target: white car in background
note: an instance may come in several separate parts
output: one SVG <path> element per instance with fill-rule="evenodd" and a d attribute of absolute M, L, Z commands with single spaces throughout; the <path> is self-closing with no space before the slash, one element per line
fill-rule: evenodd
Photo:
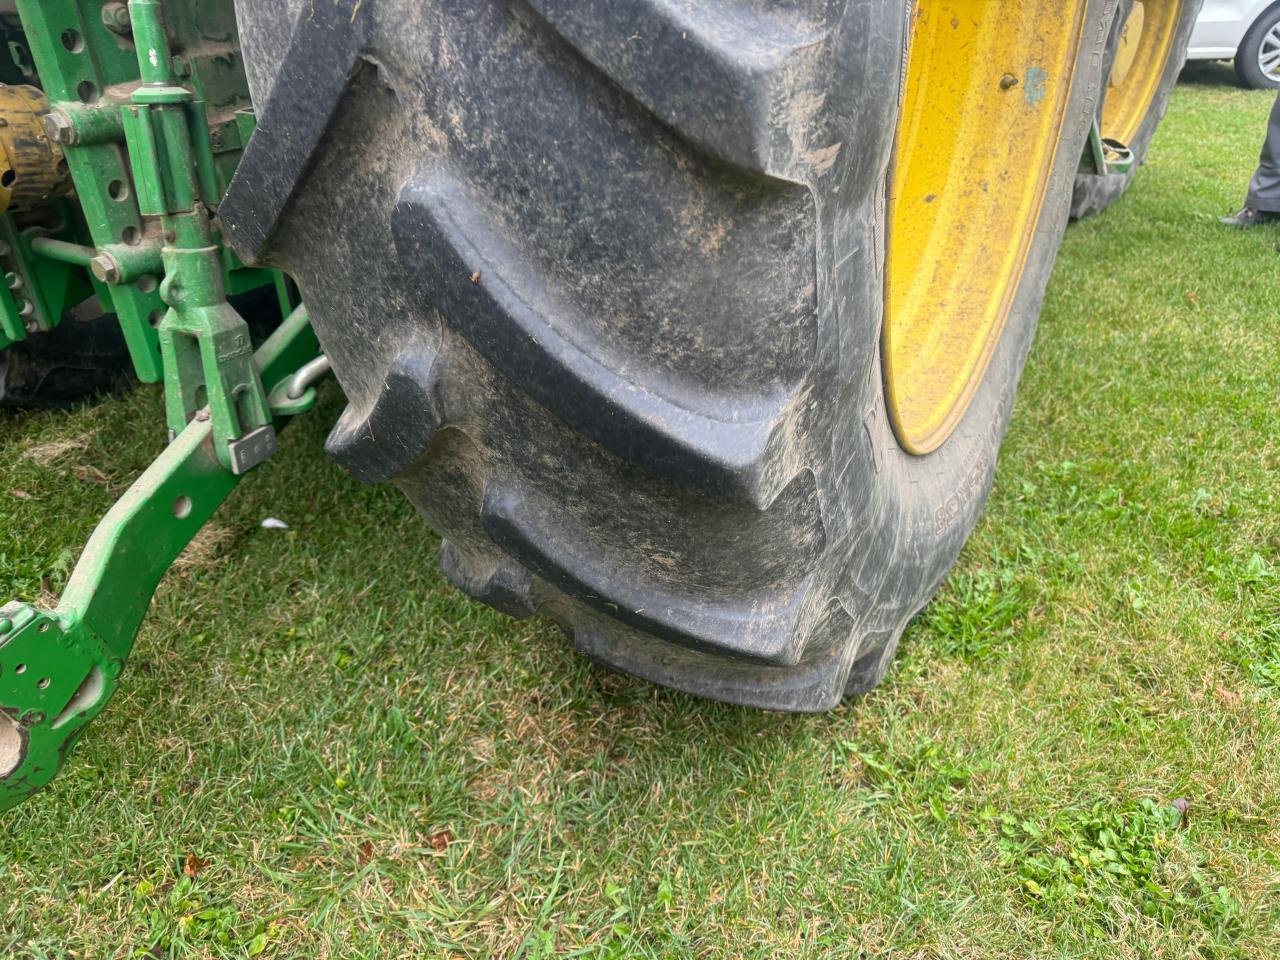
<path fill-rule="evenodd" d="M 1235 71 L 1241 83 L 1250 88 L 1263 89 L 1280 87 L 1280 3 L 1275 0 L 1205 0 L 1190 39 L 1187 60 L 1234 60 Z"/>

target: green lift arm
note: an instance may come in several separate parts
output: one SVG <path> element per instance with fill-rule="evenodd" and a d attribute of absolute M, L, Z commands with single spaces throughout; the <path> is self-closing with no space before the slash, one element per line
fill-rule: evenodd
<path fill-rule="evenodd" d="M 45 611 L 27 603 L 11 603 L 0 609 L 0 810 L 9 809 L 46 784 L 59 770 L 78 737 L 111 697 L 159 581 L 179 554 L 236 486 L 240 478 L 222 465 L 216 452 L 211 418 L 198 413 L 105 516 L 90 539 L 55 610 Z M 276 384 L 278 422 L 314 403 L 314 387 L 294 376 L 318 351 L 304 308 L 299 308 L 258 350 L 254 359 L 265 382 Z"/>
<path fill-rule="evenodd" d="M 35 227 L 22 232 L 24 247 L 7 249 L 13 255 L 91 270 L 99 294 L 114 303 L 140 380 L 164 380 L 170 444 L 98 524 L 55 610 L 17 601 L 0 608 L 0 811 L 14 806 L 50 781 L 85 728 L 112 696 L 156 587 L 170 565 L 247 472 L 275 452 L 275 428 L 315 403 L 314 381 L 328 371 L 303 307 L 296 308 L 254 353 L 248 326 L 227 300 L 228 291 L 282 280 L 266 271 L 247 271 L 222 244 L 212 215 L 233 169 L 213 144 L 242 143 L 252 129 L 242 78 L 225 80 L 226 61 L 238 64 L 238 49 L 218 49 L 219 69 L 202 74 L 199 58 L 209 56 L 209 44 L 175 48 L 172 41 L 199 31 L 198 19 L 234 18 L 229 0 L 198 4 L 190 0 L 131 0 L 127 5 L 90 0 L 19 0 L 19 13 L 50 111 L 42 120 L 49 141 L 64 150 L 89 245 Z M 9 322 L 2 327 L 11 340 L 33 332 L 31 324 Z M 56 175 L 61 155 L 51 149 L 42 155 Z"/>

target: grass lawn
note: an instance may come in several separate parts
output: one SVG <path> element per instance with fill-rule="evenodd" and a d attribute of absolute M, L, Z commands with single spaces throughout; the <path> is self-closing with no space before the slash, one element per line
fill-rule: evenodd
<path fill-rule="evenodd" d="M 1274 957 L 1280 954 L 1280 384 L 1280 228 L 1228 233 L 1214 219 L 1237 205 L 1255 161 L 1273 95 L 1236 90 L 1223 66 L 1199 67 L 1180 88 L 1137 185 L 1113 211 L 1069 230 L 985 517 L 942 593 L 911 628 L 885 685 L 825 716 L 789 718 L 700 701 L 589 665 L 544 621 L 515 622 L 467 600 L 438 574 L 435 537 L 393 488 L 362 488 L 319 453 L 342 399 L 331 389 L 321 410 L 287 431 L 279 459 L 246 482 L 161 588 L 120 691 L 51 788 L 4 818 L 0 847 L 0 957 L 885 957 Z M 0 593 L 31 599 L 59 590 L 93 524 L 161 445 L 163 424 L 157 389 L 77 412 L 0 418 Z M 287 532 L 260 528 L 267 515 L 288 521 Z"/>

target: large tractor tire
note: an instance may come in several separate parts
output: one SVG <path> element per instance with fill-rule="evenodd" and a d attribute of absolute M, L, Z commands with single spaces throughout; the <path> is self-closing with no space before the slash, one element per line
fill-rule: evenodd
<path fill-rule="evenodd" d="M 1164 116 L 1179 75 L 1185 63 L 1189 40 L 1201 7 L 1201 0 L 1119 0 L 1105 56 L 1107 80 L 1102 92 L 1097 115 L 1101 135 L 1129 147 L 1134 164 L 1124 173 L 1102 174 L 1082 171 L 1077 175 L 1072 205 L 1073 220 L 1101 213 L 1123 195 L 1145 161 L 1152 139 Z"/>
<path fill-rule="evenodd" d="M 444 536 L 440 566 L 467 593 L 517 617 L 543 611 L 591 658 L 672 687 L 733 702 L 787 710 L 820 711 L 879 682 L 904 628 L 950 569 L 982 509 L 1067 213 L 1113 14 L 1111 0 L 902 0 L 517 0 L 242 0 L 237 11 L 260 124 L 220 211 L 226 233 L 246 260 L 282 267 L 296 278 L 349 403 L 327 447 L 360 480 L 395 482 Z"/>

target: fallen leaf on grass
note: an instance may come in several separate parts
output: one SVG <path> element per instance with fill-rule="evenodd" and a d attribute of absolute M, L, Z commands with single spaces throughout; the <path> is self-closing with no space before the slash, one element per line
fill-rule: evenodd
<path fill-rule="evenodd" d="M 1227 707 L 1236 707 L 1241 702 L 1241 697 L 1240 693 L 1225 686 L 1219 684 L 1214 692 L 1216 698 Z"/>
<path fill-rule="evenodd" d="M 454 838 L 451 830 L 447 828 L 430 833 L 428 837 L 428 840 L 433 849 L 439 852 L 445 851 Z"/>
<path fill-rule="evenodd" d="M 75 466 L 72 471 L 75 477 L 82 482 L 90 482 L 105 487 L 110 486 L 110 479 L 103 471 L 90 465 L 79 464 Z"/>
<path fill-rule="evenodd" d="M 35 499 L 31 494 L 24 490 L 18 489 L 13 489 L 8 491 L 8 495 L 15 499 L 27 501 Z"/>
<path fill-rule="evenodd" d="M 73 439 L 52 441 L 36 444 L 24 451 L 22 456 L 42 467 L 48 467 L 69 453 L 87 448 L 89 443 L 88 434 Z"/>
<path fill-rule="evenodd" d="M 203 868 L 208 865 L 209 861 L 201 858 L 193 853 L 188 853 L 184 861 L 183 872 L 188 878 L 195 879 Z"/>
<path fill-rule="evenodd" d="M 359 845 L 358 852 L 358 865 L 363 866 L 367 865 L 373 857 L 373 846 L 370 840 L 365 840 Z"/>

